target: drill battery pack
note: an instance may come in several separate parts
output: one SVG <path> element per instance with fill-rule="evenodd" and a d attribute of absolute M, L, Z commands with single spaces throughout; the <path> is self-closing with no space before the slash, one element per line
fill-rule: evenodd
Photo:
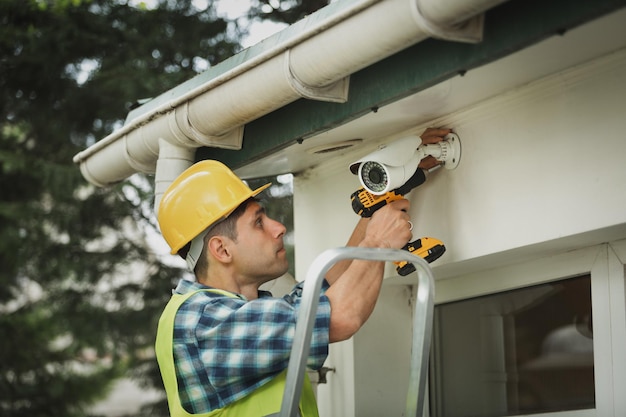
<path fill-rule="evenodd" d="M 423 237 L 412 242 L 407 243 L 403 248 L 403 249 L 408 251 L 415 255 L 419 256 L 429 263 L 431 263 L 445 253 L 446 248 L 442 241 L 431 237 Z M 396 270 L 399 275 L 404 276 L 408 275 L 416 270 L 415 266 L 412 263 L 405 261 L 395 262 Z"/>

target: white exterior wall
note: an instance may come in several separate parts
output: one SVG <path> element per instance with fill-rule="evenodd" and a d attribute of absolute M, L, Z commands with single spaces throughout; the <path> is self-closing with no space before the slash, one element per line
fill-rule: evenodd
<path fill-rule="evenodd" d="M 442 239 L 448 251 L 433 264 L 437 285 L 437 300 L 447 300 L 473 293 L 479 286 L 484 293 L 524 283 L 489 280 L 486 271 L 496 268 L 513 268 L 520 262 L 534 264 L 547 257 L 626 238 L 626 51 L 622 50 L 597 60 L 549 77 L 474 105 L 460 112 L 432 121 L 429 125 L 452 126 L 461 138 L 463 150 L 459 167 L 455 171 L 438 170 L 423 185 L 409 194 L 415 237 L 430 236 Z M 373 317 L 354 339 L 332 347 L 328 365 L 338 370 L 328 375 L 328 384 L 318 387 L 321 417 L 380 416 L 401 415 L 404 408 L 406 359 L 410 337 L 410 279 L 398 278 L 390 267 L 385 288 Z M 348 172 L 348 163 L 362 156 L 358 151 L 334 158 L 294 180 L 294 197 L 297 275 L 301 280 L 315 256 L 326 248 L 344 245 L 357 219 L 350 207 L 349 194 L 359 186 L 356 178 Z M 596 363 L 601 391 L 597 393 L 598 415 L 626 415 L 626 404 L 613 391 L 626 392 L 626 366 L 617 352 L 626 350 L 626 337 L 620 327 L 626 322 L 624 308 L 623 259 L 618 255 L 610 265 L 618 291 L 610 293 L 605 285 L 593 284 L 594 312 L 610 296 L 613 324 L 597 342 L 596 351 L 613 356 Z M 555 279 L 559 277 L 538 274 L 539 279 Z M 461 292 L 458 283 L 472 283 Z M 411 131 L 421 133 L 426 126 L 417 126 Z M 589 415 L 576 412 L 563 415 Z M 471 71 L 466 76 L 471 83 Z"/>

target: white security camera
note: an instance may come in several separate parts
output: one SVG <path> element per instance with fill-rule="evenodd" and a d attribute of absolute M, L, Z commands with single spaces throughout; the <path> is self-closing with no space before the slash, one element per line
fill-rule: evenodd
<path fill-rule="evenodd" d="M 419 163 L 424 157 L 431 155 L 439 161 L 444 162 L 443 166 L 448 169 L 454 169 L 458 165 L 461 150 L 458 136 L 451 132 L 440 143 L 423 145 L 420 136 L 412 136 L 401 138 L 387 145 L 381 145 L 378 150 L 369 154 L 363 158 L 350 164 L 350 169 L 353 174 L 358 175 L 360 182 L 367 191 L 375 195 L 382 195 L 403 185 L 411 178 L 416 171 Z"/>

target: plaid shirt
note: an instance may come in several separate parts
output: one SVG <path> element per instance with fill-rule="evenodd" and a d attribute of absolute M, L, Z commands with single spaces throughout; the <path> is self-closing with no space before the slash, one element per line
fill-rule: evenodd
<path fill-rule="evenodd" d="M 282 298 L 274 298 L 269 292 L 259 291 L 259 299 L 249 301 L 239 294 L 234 298 L 210 292 L 200 292 L 192 296 L 179 309 L 175 318 L 173 348 L 181 403 L 186 411 L 198 414 L 221 408 L 243 397 L 269 381 L 288 366 L 302 290 L 302 282 Z M 328 353 L 330 313 L 330 302 L 324 294 L 329 285 L 325 282 L 320 297 L 307 365 L 316 370 L 323 365 Z M 200 289 L 210 288 L 195 282 L 181 280 L 174 292 L 182 294 Z"/>

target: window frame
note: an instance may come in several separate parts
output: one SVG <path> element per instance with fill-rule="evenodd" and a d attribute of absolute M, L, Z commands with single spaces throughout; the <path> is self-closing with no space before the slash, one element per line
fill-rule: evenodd
<path fill-rule="evenodd" d="M 591 246 L 545 257 L 436 281 L 435 305 L 551 282 L 586 274 L 591 274 L 591 289 L 594 336 L 594 366 L 596 405 L 594 409 L 555 412 L 526 415 L 530 417 L 589 417 L 620 416 L 626 413 L 626 383 L 626 278 L 625 270 L 626 260 L 626 239 L 614 242 Z M 431 355 L 431 372 L 435 371 L 433 365 L 435 347 L 433 343 Z"/>

